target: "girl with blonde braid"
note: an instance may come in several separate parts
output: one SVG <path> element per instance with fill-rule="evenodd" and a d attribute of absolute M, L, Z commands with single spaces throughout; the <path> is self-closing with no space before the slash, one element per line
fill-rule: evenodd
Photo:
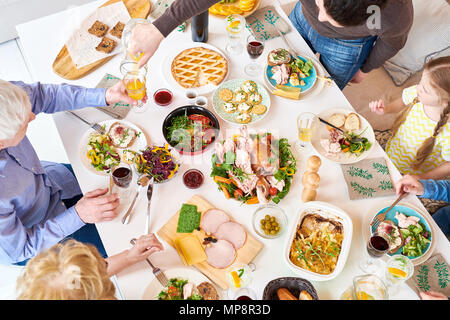
<path fill-rule="evenodd" d="M 386 145 L 386 152 L 401 173 L 414 175 L 421 179 L 444 179 L 450 175 L 450 83 L 450 56 L 430 60 L 425 66 L 420 83 L 404 90 L 402 97 L 386 105 L 382 100 L 371 102 L 369 106 L 372 112 L 382 115 L 386 113 L 393 113 L 400 112 L 392 127 L 392 135 Z"/>

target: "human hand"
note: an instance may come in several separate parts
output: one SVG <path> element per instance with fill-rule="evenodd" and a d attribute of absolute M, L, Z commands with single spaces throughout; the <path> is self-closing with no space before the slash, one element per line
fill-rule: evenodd
<path fill-rule="evenodd" d="M 424 189 L 422 184 L 416 176 L 410 175 L 405 175 L 404 177 L 397 182 L 395 188 L 397 196 L 398 195 L 403 192 L 410 193 L 417 195 L 421 195 L 424 193 Z"/>
<path fill-rule="evenodd" d="M 124 103 L 129 104 L 133 106 L 137 105 L 139 103 L 137 101 L 129 97 L 126 91 L 126 89 L 122 81 L 118 81 L 115 85 L 107 89 L 105 94 L 105 98 L 107 105 L 111 105 L 117 103 Z M 145 95 L 145 96 L 142 100 L 145 104 L 147 101 L 147 95 Z"/>
<path fill-rule="evenodd" d="M 379 115 L 381 115 L 385 114 L 386 109 L 384 101 L 380 99 L 381 100 L 375 101 L 373 101 L 369 103 L 369 107 L 371 111 Z"/>
<path fill-rule="evenodd" d="M 156 51 L 164 37 L 158 29 L 152 24 L 140 24 L 133 28 L 130 40 L 128 49 L 128 53 L 134 56 L 139 56 L 142 52 L 143 54 L 138 63 L 138 67 L 140 68 L 146 64 Z"/>
<path fill-rule="evenodd" d="M 128 251 L 127 255 L 127 259 L 135 263 L 146 259 L 147 257 L 156 252 L 161 251 L 164 249 L 162 244 L 158 240 L 154 234 L 145 235 L 140 237 L 136 242 L 134 246 Z"/>
<path fill-rule="evenodd" d="M 433 291 L 428 291 L 430 292 L 419 292 L 419 294 L 423 301 L 424 300 L 448 300 L 448 297 L 441 293 Z"/>
<path fill-rule="evenodd" d="M 95 223 L 105 221 L 109 221 L 115 218 L 118 214 L 117 209 L 119 205 L 119 199 L 117 194 L 106 195 L 108 188 L 102 189 L 97 189 L 87 193 L 79 200 L 75 206 L 75 209 L 79 216 L 81 220 L 85 223 Z"/>
<path fill-rule="evenodd" d="M 362 69 L 359 69 L 355 74 L 351 80 L 349 81 L 352 83 L 360 83 L 367 77 L 368 73 L 365 73 L 360 70 Z"/>

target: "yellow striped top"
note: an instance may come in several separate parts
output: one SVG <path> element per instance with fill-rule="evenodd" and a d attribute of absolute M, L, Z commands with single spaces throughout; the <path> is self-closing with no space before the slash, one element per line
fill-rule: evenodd
<path fill-rule="evenodd" d="M 429 118 L 425 113 L 423 104 L 419 102 L 415 104 L 412 108 L 403 124 L 400 126 L 396 134 L 389 139 L 386 145 L 386 152 L 395 165 L 402 174 L 418 174 L 427 172 L 438 167 L 447 161 L 450 161 L 450 125 L 448 122 L 438 135 L 433 149 L 429 156 L 427 157 L 419 170 L 412 169 L 411 166 L 415 158 L 416 153 L 426 139 L 432 136 L 437 122 Z M 407 105 L 413 101 L 417 96 L 417 86 L 414 86 L 404 89 L 402 96 L 403 102 Z"/>

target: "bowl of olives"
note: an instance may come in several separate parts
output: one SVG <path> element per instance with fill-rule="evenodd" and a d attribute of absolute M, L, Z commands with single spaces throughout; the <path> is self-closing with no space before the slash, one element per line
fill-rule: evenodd
<path fill-rule="evenodd" d="M 253 227 L 256 233 L 260 236 L 264 238 L 271 239 L 279 237 L 284 231 L 287 225 L 287 219 L 285 214 L 283 210 L 279 207 L 275 205 L 271 204 L 266 204 L 258 207 L 254 213 L 253 218 Z"/>

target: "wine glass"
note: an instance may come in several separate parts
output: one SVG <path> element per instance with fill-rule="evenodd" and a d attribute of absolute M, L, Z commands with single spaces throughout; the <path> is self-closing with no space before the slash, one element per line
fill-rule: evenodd
<path fill-rule="evenodd" d="M 146 110 L 143 100 L 146 95 L 146 82 L 147 66 L 144 66 L 138 69 L 138 62 L 130 60 L 125 60 L 121 62 L 120 70 L 123 76 L 122 80 L 127 92 L 128 96 L 133 99 L 137 101 L 138 103 L 134 109 L 137 112 L 145 112 Z"/>
<path fill-rule="evenodd" d="M 260 57 L 264 50 L 265 41 L 262 35 L 255 36 L 254 34 L 250 34 L 247 38 L 247 51 L 250 57 L 254 62 L 247 64 L 244 69 L 245 73 L 250 76 L 257 76 L 261 72 L 262 68 L 260 64 L 255 61 Z"/>
<path fill-rule="evenodd" d="M 241 40 L 243 31 L 245 27 L 246 22 L 244 17 L 238 14 L 233 14 L 226 17 L 225 21 L 226 25 L 227 37 L 228 39 L 226 47 L 226 51 L 231 54 L 239 54 L 243 51 L 243 46 Z"/>
<path fill-rule="evenodd" d="M 111 173 L 111 177 L 112 181 L 114 184 L 118 189 L 118 193 L 120 198 L 125 197 L 129 194 L 129 187 L 131 183 L 133 176 L 132 170 L 129 164 L 124 163 L 120 163 L 120 164 L 112 168 Z"/>
<path fill-rule="evenodd" d="M 308 150 L 311 146 L 311 141 L 318 127 L 318 122 L 319 124 L 318 118 L 315 114 L 306 112 L 307 113 L 302 113 L 298 116 L 297 121 L 298 136 L 299 140 L 296 144 L 299 151 L 304 151 Z"/>
<path fill-rule="evenodd" d="M 373 274 L 377 272 L 380 268 L 378 258 L 380 258 L 384 255 L 389 251 L 390 243 L 390 238 L 387 234 L 383 232 L 375 231 L 370 237 L 366 247 L 369 258 L 361 262 L 359 266 L 365 273 L 369 273 Z"/>
<path fill-rule="evenodd" d="M 388 300 L 388 291 L 384 283 L 377 275 L 373 274 L 367 274 L 365 275 L 358 276 L 353 279 L 353 285 L 352 300 Z"/>

